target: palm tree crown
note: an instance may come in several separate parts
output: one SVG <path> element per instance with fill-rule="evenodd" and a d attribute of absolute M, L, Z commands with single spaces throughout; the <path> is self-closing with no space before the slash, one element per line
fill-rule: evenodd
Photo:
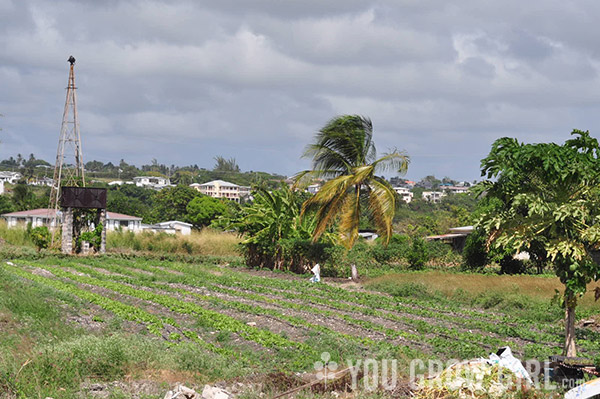
<path fill-rule="evenodd" d="M 374 173 L 389 170 L 394 170 L 405 174 L 409 163 L 409 158 L 405 153 L 395 150 L 378 158 L 372 138 L 373 130 L 370 119 L 356 115 L 344 115 L 332 119 L 317 133 L 314 143 L 308 146 L 304 155 L 312 158 L 312 169 L 299 173 L 295 178 L 297 182 L 309 178 L 323 178 L 328 180 L 314 196 L 303 204 L 303 214 L 309 209 L 315 209 L 317 224 L 313 234 L 313 240 L 317 240 L 329 226 L 339 220 L 338 230 L 341 242 L 348 248 L 352 247 L 357 237 L 361 212 L 361 195 L 366 196 L 370 215 L 379 233 L 387 244 L 392 232 L 392 222 L 395 211 L 396 194 L 387 181 Z"/>

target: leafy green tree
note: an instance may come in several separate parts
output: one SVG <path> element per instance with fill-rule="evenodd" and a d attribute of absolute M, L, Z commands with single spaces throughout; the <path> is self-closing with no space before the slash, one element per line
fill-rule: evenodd
<path fill-rule="evenodd" d="M 20 183 L 16 185 L 13 189 L 12 198 L 15 208 L 19 211 L 31 209 L 36 208 L 38 203 L 37 199 L 32 189 L 28 185 Z"/>
<path fill-rule="evenodd" d="M 189 220 L 187 209 L 188 204 L 194 199 L 202 195 L 196 190 L 187 186 L 178 185 L 180 186 L 163 188 L 155 196 L 155 201 L 154 208 L 152 212 L 152 221 L 156 222 L 172 220 L 178 220 L 188 222 Z"/>
<path fill-rule="evenodd" d="M 327 227 L 334 224 L 339 220 L 338 229 L 340 242 L 348 249 L 352 248 L 358 236 L 361 211 L 361 194 L 365 196 L 370 216 L 373 224 L 386 245 L 392 233 L 392 223 L 396 206 L 396 193 L 385 179 L 375 175 L 378 171 L 393 170 L 405 174 L 410 160 L 406 154 L 396 151 L 377 158 L 376 148 L 372 139 L 373 129 L 371 121 L 367 118 L 356 115 L 344 115 L 332 119 L 317 133 L 314 143 L 308 146 L 304 155 L 312 158 L 312 170 L 302 172 L 295 177 L 297 181 L 307 178 L 320 178 L 329 179 L 314 196 L 303 204 L 303 213 L 311 209 L 316 210 L 316 227 L 312 236 L 315 241 L 326 231 Z M 353 277 L 357 278 L 356 266 L 352 265 Z"/>
<path fill-rule="evenodd" d="M 0 195 L 0 215 L 3 214 L 13 212 L 15 209 L 13 202 L 9 196 L 5 195 Z"/>
<path fill-rule="evenodd" d="M 196 227 L 203 227 L 209 225 L 211 221 L 220 216 L 225 215 L 227 211 L 227 206 L 221 200 L 204 195 L 203 196 L 197 197 L 191 200 L 187 206 L 188 220 Z"/>
<path fill-rule="evenodd" d="M 587 284 L 598 279 L 600 267 L 592 258 L 593 251 L 597 248 L 600 241 L 600 150 L 597 140 L 591 137 L 588 132 L 573 130 L 573 138 L 560 145 L 554 143 L 524 144 L 510 138 L 499 138 L 492 146 L 490 154 L 482 160 L 482 176 L 492 179 L 481 183 L 479 189 L 487 192 L 487 196 L 495 198 L 498 205 L 481 215 L 478 225 L 486 229 L 489 236 L 489 242 L 514 252 L 530 250 L 533 245 L 542 246 L 552 263 L 557 276 L 564 285 L 563 303 L 565 308 L 565 338 L 564 355 L 576 356 L 575 335 L 575 311 L 578 298 L 585 293 Z"/>
<path fill-rule="evenodd" d="M 145 203 L 139 198 L 129 195 L 128 195 L 126 191 L 108 191 L 107 208 L 109 211 L 140 217 L 147 219 L 150 215 L 151 207 Z M 145 223 L 148 220 L 144 220 Z"/>
<path fill-rule="evenodd" d="M 481 270 L 488 264 L 488 253 L 486 245 L 487 235 L 483 229 L 480 228 L 475 230 L 466 237 L 465 245 L 462 254 L 465 267 L 470 270 Z"/>
<path fill-rule="evenodd" d="M 194 179 L 195 173 L 188 171 L 182 170 L 178 170 L 175 174 L 171 179 L 171 180 L 173 184 L 188 185 L 188 186 L 192 183 Z"/>

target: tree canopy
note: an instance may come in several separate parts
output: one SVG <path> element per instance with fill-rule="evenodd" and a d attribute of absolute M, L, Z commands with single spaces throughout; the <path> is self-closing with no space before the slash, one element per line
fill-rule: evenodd
<path fill-rule="evenodd" d="M 593 258 L 600 242 L 600 148 L 596 139 L 591 137 L 587 131 L 573 130 L 573 138 L 560 145 L 554 143 L 524 144 L 512 138 L 500 138 L 493 144 L 490 154 L 482 160 L 481 167 L 482 176 L 487 176 L 488 180 L 481 183 L 480 190 L 485 191 L 489 197 L 499 199 L 494 207 L 481 215 L 478 224 L 487 231 L 489 243 L 511 249 L 515 252 L 541 247 L 553 263 L 555 272 L 565 286 L 564 297 L 566 324 L 565 355 L 575 356 L 574 326 L 577 298 L 585 293 L 587 284 L 597 279 L 600 268 Z"/>
<path fill-rule="evenodd" d="M 186 207 L 189 221 L 196 227 L 203 227 L 209 225 L 211 221 L 227 213 L 227 207 L 223 201 L 228 201 L 226 200 L 221 200 L 204 195 L 193 198 Z"/>
<path fill-rule="evenodd" d="M 347 248 L 351 248 L 358 236 L 361 211 L 361 194 L 365 198 L 373 224 L 386 243 L 392 233 L 392 225 L 396 204 L 396 194 L 388 182 L 375 174 L 389 169 L 403 173 L 407 170 L 409 159 L 406 154 L 395 151 L 378 158 L 373 138 L 373 127 L 370 119 L 356 115 L 344 115 L 332 119 L 318 132 L 313 143 L 308 146 L 304 156 L 312 158 L 312 170 L 302 172 L 296 176 L 297 182 L 307 177 L 329 179 L 314 196 L 304 203 L 303 212 L 309 209 L 315 209 L 317 224 L 312 237 L 316 240 L 331 225 L 339 220 L 338 229 L 340 240 Z"/>

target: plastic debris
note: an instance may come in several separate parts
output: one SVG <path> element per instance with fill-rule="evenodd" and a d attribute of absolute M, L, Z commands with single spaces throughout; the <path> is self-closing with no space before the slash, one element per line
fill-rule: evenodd
<path fill-rule="evenodd" d="M 182 385 L 177 385 L 175 389 L 166 393 L 163 399 L 229 399 L 233 396 L 226 391 L 220 388 L 211 386 L 206 384 L 201 394 L 192 389 L 186 387 Z"/>
<path fill-rule="evenodd" d="M 320 282 L 321 278 L 320 277 L 320 264 L 317 263 L 311 270 L 311 272 L 315 275 L 309 280 L 314 283 L 319 282 Z"/>
<path fill-rule="evenodd" d="M 453 364 L 433 378 L 421 381 L 419 388 L 412 394 L 415 398 L 420 399 L 437 398 L 449 396 L 463 398 L 476 398 L 480 397 L 499 398 L 510 392 L 514 392 L 528 388 L 522 385 L 524 381 L 531 383 L 531 377 L 518 359 L 513 356 L 509 347 L 503 347 L 496 354 L 492 354 L 487 358 L 474 359 Z"/>
<path fill-rule="evenodd" d="M 593 397 L 600 395 L 600 378 L 586 382 L 568 391 L 565 395 L 565 399 L 585 399 Z"/>
<path fill-rule="evenodd" d="M 493 364 L 498 364 L 502 367 L 506 368 L 510 370 L 518 377 L 525 380 L 530 384 L 532 384 L 532 380 L 531 377 L 527 371 L 523 366 L 520 360 L 514 357 L 510 348 L 511 347 L 506 346 L 499 349 L 496 354 L 490 354 L 489 361 Z"/>

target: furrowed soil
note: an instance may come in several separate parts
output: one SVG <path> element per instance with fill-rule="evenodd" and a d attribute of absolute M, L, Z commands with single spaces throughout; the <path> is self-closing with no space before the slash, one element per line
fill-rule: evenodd
<path fill-rule="evenodd" d="M 385 289 L 393 295 L 338 281 L 312 284 L 305 278 L 286 274 L 230 268 L 226 266 L 113 258 L 49 258 L 32 261 L 22 260 L 1 263 L 0 274 L 6 281 L 0 307 L 0 382 L 0 397 L 50 396 L 55 398 L 106 397 L 163 397 L 166 390 L 177 382 L 184 382 L 201 390 L 204 383 L 235 384 L 240 397 L 252 398 L 267 390 L 271 395 L 285 390 L 285 384 L 273 384 L 273 376 L 299 384 L 298 376 L 314 377 L 316 364 L 328 357 L 343 368 L 350 362 L 367 359 L 397 359 L 399 375 L 407 376 L 411 359 L 465 359 L 485 356 L 508 344 L 518 358 L 546 360 L 549 355 L 560 354 L 564 330 L 560 320 L 561 312 L 550 301 L 496 306 L 476 289 L 472 297 L 463 293 L 461 297 L 425 291 L 422 287 Z M 600 351 L 600 336 L 593 325 L 577 329 L 580 356 L 594 358 Z M 71 371 L 56 375 L 62 361 L 69 365 Z M 353 392 L 350 397 L 380 397 L 362 392 Z M 532 288 L 536 281 L 528 277 L 527 286 Z M 412 276 L 406 279 L 412 285 L 418 280 Z M 540 279 L 541 287 L 548 285 L 547 280 Z M 307 395 L 327 395 L 308 391 Z"/>

